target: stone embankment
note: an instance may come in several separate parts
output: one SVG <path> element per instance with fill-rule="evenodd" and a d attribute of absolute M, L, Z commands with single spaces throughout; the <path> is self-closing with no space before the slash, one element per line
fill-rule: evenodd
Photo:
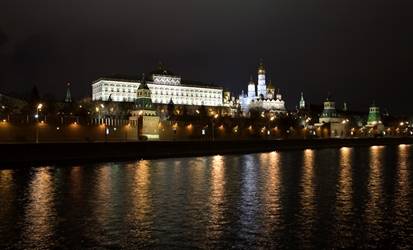
<path fill-rule="evenodd" d="M 94 162 L 110 162 L 115 161 L 148 159 L 197 156 L 235 154 L 244 154 L 262 152 L 267 152 L 285 150 L 294 150 L 328 148 L 335 147 L 350 147 L 409 144 L 413 144 L 413 138 L 372 138 L 368 139 L 323 139 L 301 140 L 239 140 L 217 141 L 162 141 L 128 142 L 88 143 L 47 143 L 31 144 L 27 143 L 17 144 L 0 144 L 0 168 L 30 167 L 34 166 L 55 165 L 65 165 L 82 164 Z"/>

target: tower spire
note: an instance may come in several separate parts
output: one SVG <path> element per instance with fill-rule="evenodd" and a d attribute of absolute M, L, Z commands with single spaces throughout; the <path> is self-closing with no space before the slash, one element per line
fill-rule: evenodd
<path fill-rule="evenodd" d="M 71 94 L 70 89 L 70 83 L 67 83 L 67 89 L 66 93 L 65 102 L 72 102 Z"/>

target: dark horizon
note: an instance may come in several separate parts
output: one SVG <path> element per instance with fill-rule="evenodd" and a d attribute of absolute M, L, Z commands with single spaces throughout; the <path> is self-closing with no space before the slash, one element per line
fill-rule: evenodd
<path fill-rule="evenodd" d="M 382 112 L 386 109 L 391 115 L 411 113 L 410 92 L 413 79 L 413 35 L 409 27 L 413 20 L 411 13 L 413 2 L 365 1 L 348 1 L 341 3 L 326 1 L 309 2 L 300 0 L 293 2 L 255 2 L 239 1 L 235 3 L 218 1 L 204 3 L 180 1 L 170 2 L 161 0 L 144 3 L 129 1 L 114 4 L 108 1 L 101 1 L 98 5 L 82 1 L 72 1 L 68 4 L 42 1 L 35 2 L 24 0 L 19 2 L 0 2 L 0 84 L 0 93 L 28 92 L 36 85 L 41 95 L 51 93 L 58 99 L 64 99 L 67 83 L 71 83 L 72 96 L 74 100 L 86 95 L 91 95 L 91 85 L 93 81 L 110 74 L 139 75 L 155 70 L 160 60 L 164 67 L 185 80 L 193 80 L 228 88 L 236 97 L 245 92 L 251 75 L 257 84 L 257 69 L 262 58 L 268 85 L 270 78 L 275 88 L 279 88 L 288 110 L 292 110 L 298 105 L 302 91 L 307 104 L 321 105 L 330 91 L 339 110 L 345 101 L 349 110 L 367 111 L 374 100 Z"/>

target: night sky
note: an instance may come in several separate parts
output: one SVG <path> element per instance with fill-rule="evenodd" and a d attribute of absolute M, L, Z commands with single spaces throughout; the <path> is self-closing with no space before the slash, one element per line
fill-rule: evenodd
<path fill-rule="evenodd" d="M 411 113 L 413 88 L 413 1 L 365 0 L 361 1 L 275 0 L 271 1 L 219 0 L 200 1 L 166 0 L 138 1 L 134 0 L 110 1 L 73 0 L 69 1 L 19 0 L 2 0 L 0 4 L 0 93 L 28 92 L 36 85 L 41 95 L 51 93 L 59 100 L 64 100 L 66 85 L 70 81 L 73 99 L 91 94 L 91 83 L 98 78 L 112 74 L 140 75 L 154 70 L 161 60 L 164 67 L 187 80 L 196 80 L 230 89 L 236 96 L 245 91 L 251 75 L 257 84 L 257 71 L 261 58 L 266 71 L 267 85 L 270 78 L 274 86 L 280 89 L 288 109 L 293 109 L 299 104 L 300 92 L 304 92 L 307 104 L 322 104 L 329 91 L 336 102 L 336 107 L 341 108 L 345 100 L 349 109 L 368 112 L 368 108 L 374 99 L 381 110 L 387 109 L 390 114 Z"/>

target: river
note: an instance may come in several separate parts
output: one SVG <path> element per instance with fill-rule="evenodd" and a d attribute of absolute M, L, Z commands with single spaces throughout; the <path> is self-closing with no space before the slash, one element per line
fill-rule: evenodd
<path fill-rule="evenodd" d="M 65 166 L 47 166 L 0 170 L 0 249 L 43 249 L 47 248 L 70 249 L 146 249 L 320 249 L 343 248 L 390 248 L 405 249 L 413 247 L 413 145 L 400 145 L 289 151 L 236 155 L 148 160 Z"/>

